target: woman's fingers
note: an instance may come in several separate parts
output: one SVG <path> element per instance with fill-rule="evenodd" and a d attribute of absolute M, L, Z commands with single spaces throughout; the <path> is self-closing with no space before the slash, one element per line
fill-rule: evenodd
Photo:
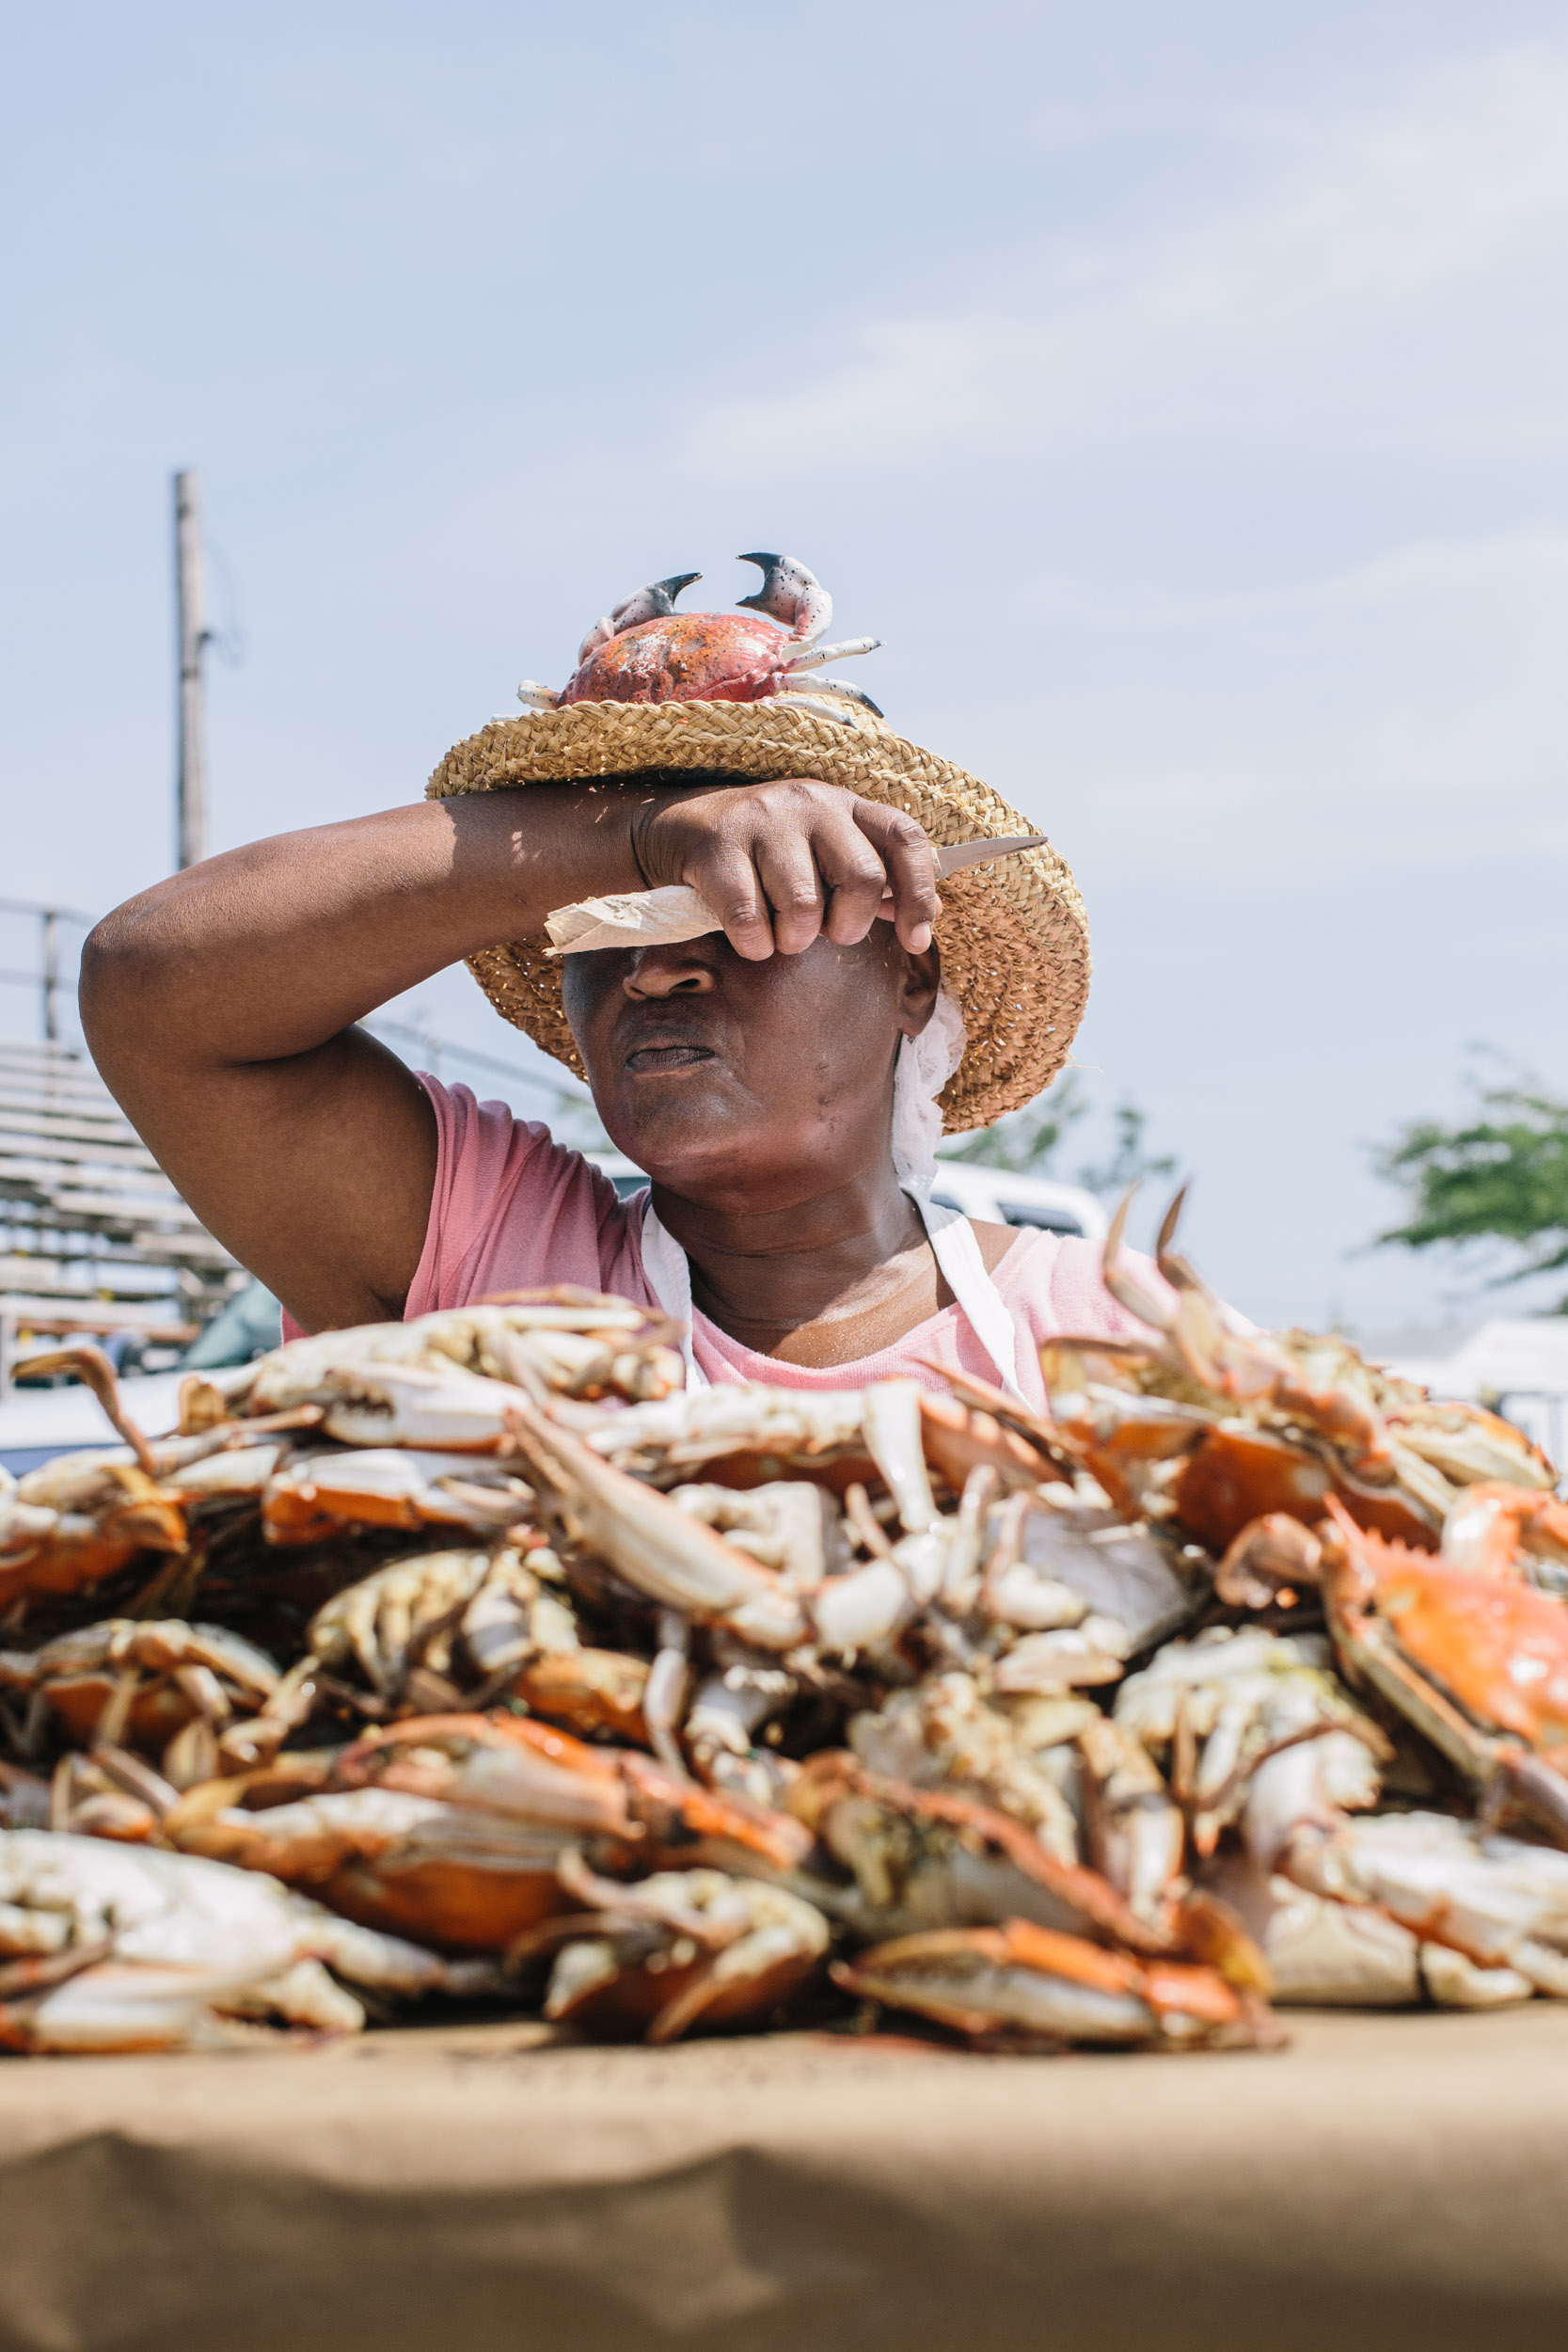
<path fill-rule="evenodd" d="M 834 943 L 845 946 L 863 940 L 883 908 L 891 879 L 880 856 L 853 821 L 852 814 L 846 811 L 846 821 L 815 844 L 816 863 L 829 896 L 824 930 Z"/>
<path fill-rule="evenodd" d="M 931 845 L 920 825 L 906 814 L 857 798 L 853 803 L 854 821 L 881 857 L 894 898 L 894 920 L 899 941 L 910 953 L 922 954 L 930 946 L 933 924 L 941 910 Z"/>
<path fill-rule="evenodd" d="M 926 951 L 940 907 L 930 845 L 914 818 L 810 779 L 783 779 L 770 784 L 672 797 L 643 818 L 638 837 L 638 858 L 649 884 L 680 879 L 694 886 L 721 918 L 729 942 L 748 960 L 764 960 L 775 950 L 798 954 L 824 930 L 838 945 L 851 945 L 864 937 L 877 916 L 892 914 L 900 942 L 912 954 Z"/>
<path fill-rule="evenodd" d="M 816 862 L 812 838 L 802 828 L 784 825 L 761 828 L 753 850 L 754 864 L 772 913 L 773 942 L 781 952 L 793 955 L 808 947 L 822 929 L 824 903 L 822 882 Z"/>
<path fill-rule="evenodd" d="M 726 935 L 737 953 L 748 960 L 764 961 L 774 952 L 774 936 L 768 903 L 757 869 L 749 854 L 733 842 L 716 841 L 705 844 L 703 854 L 693 862 L 686 877 L 721 919 Z"/>

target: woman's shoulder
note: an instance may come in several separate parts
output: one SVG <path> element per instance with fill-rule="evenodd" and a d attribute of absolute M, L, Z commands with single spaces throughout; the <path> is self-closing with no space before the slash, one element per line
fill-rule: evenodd
<path fill-rule="evenodd" d="M 1103 1246 L 1101 1241 L 1027 1229 L 1016 1234 L 1011 1246 L 990 1270 L 999 1290 L 1012 1312 L 1024 1321 L 1038 1341 L 1059 1336 L 1117 1338 L 1143 1336 L 1146 1327 L 1113 1297 L 1103 1281 Z M 1140 1284 L 1161 1296 L 1167 1287 L 1151 1261 L 1131 1250 L 1125 1254 L 1140 1278 Z"/>
<path fill-rule="evenodd" d="M 625 1209 L 609 1179 L 579 1151 L 558 1140 L 543 1122 L 522 1119 L 504 1103 L 477 1101 L 470 1089 L 425 1078 L 438 1129 L 437 1174 L 425 1250 L 406 1311 L 456 1304 L 492 1291 L 569 1281 L 604 1289 L 627 1277 Z"/>
<path fill-rule="evenodd" d="M 541 1184 L 583 1189 L 609 1206 L 617 1200 L 612 1184 L 581 1150 L 559 1140 L 544 1121 L 523 1118 L 503 1101 L 479 1101 L 469 1088 L 461 1084 L 450 1086 L 420 1073 L 436 1118 L 441 1175 L 452 1188 L 460 1190 L 476 1184 L 486 1192 L 526 1177 L 531 1188 Z"/>

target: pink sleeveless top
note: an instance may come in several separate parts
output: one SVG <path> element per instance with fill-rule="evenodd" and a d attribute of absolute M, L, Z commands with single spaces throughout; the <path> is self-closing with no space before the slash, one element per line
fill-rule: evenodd
<path fill-rule="evenodd" d="M 621 1201 L 608 1179 L 578 1152 L 556 1142 L 543 1124 L 521 1120 L 502 1103 L 478 1103 L 467 1087 L 447 1087 L 420 1073 L 438 1122 L 438 1164 L 425 1245 L 404 1308 L 407 1318 L 499 1292 L 566 1282 L 619 1294 L 654 1308 L 658 1302 L 643 1270 L 640 1239 L 645 1195 Z M 1051 1336 L 1139 1336 L 1144 1328 L 1111 1298 L 1101 1280 L 1101 1244 L 1024 1230 L 991 1276 L 1021 1336 L 1017 1369 L 1023 1394 L 1038 1408 L 1046 1403 L 1037 1351 Z M 996 1372 L 960 1310 L 951 1305 L 874 1356 L 823 1369 L 804 1368 L 755 1353 L 727 1335 L 699 1311 L 693 1317 L 693 1348 L 698 1364 L 714 1384 L 755 1381 L 800 1389 L 839 1390 L 902 1374 L 944 1390 L 940 1368 L 951 1367 L 994 1386 Z M 1139 1260 L 1139 1272 L 1157 1292 L 1163 1285 L 1151 1265 Z"/>

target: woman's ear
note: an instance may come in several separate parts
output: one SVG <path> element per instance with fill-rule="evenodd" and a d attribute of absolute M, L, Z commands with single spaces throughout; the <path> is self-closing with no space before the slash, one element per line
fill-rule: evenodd
<path fill-rule="evenodd" d="M 928 1024 L 936 1004 L 941 985 L 940 951 L 934 943 L 919 955 L 902 949 L 905 968 L 900 993 L 898 1025 L 901 1034 L 911 1038 L 919 1035 Z"/>

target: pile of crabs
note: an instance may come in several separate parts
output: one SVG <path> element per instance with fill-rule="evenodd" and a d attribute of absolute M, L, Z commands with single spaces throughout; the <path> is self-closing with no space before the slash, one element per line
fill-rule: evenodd
<path fill-rule="evenodd" d="M 965 1379 L 947 1396 L 901 1379 L 841 1392 L 686 1385 L 677 1329 L 627 1301 L 564 1288 L 293 1342 L 236 1374 L 186 1379 L 177 1434 L 150 1441 L 124 1419 L 107 1364 L 88 1349 L 58 1359 L 94 1385 L 124 1444 L 57 1458 L 0 1490 L 0 2045 L 24 2052 L 181 2048 L 354 2030 L 441 1994 L 532 2018 L 539 2038 L 675 2037 L 718 2028 L 897 2029 L 993 2049 L 1258 2047 L 1278 2040 L 1280 2004 L 1490 2006 L 1568 1993 L 1568 1523 L 1549 1466 L 1518 1430 L 1472 1406 L 1434 1403 L 1331 1337 L 1252 1332 L 1177 1254 L 1171 1216 L 1155 1295 L 1112 1230 L 1105 1277 L 1148 1336 L 1051 1344 L 1045 1416 Z"/>

